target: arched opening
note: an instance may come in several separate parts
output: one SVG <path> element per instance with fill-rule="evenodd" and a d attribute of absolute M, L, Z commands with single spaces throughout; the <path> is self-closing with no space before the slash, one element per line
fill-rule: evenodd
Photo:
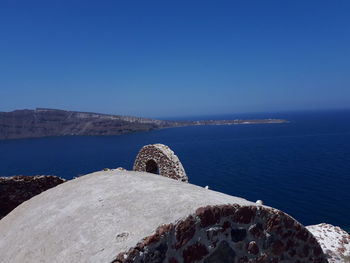
<path fill-rule="evenodd" d="M 149 160 L 148 162 L 147 160 L 146 167 L 146 172 L 155 174 L 159 174 L 159 169 L 157 163 L 153 160 Z"/>
<path fill-rule="evenodd" d="M 136 171 L 152 173 L 180 181 L 188 182 L 188 178 L 182 165 L 178 158 L 170 148 L 165 145 L 161 144 L 154 144 L 152 145 L 147 145 L 141 148 L 141 149 L 137 155 L 134 163 L 133 170 Z"/>

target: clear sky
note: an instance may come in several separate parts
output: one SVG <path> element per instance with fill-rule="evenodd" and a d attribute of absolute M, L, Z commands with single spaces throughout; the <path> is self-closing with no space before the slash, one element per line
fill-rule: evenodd
<path fill-rule="evenodd" d="M 350 0 L 344 0 L 237 0 L 187 1 L 117 0 L 42 0 L 0 0 L 0 111 L 28 108 L 43 107 L 95 112 L 154 117 L 219 114 L 315 109 L 350 108 Z"/>

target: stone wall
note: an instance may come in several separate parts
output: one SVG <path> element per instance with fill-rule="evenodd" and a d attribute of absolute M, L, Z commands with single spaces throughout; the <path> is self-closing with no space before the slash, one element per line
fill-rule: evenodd
<path fill-rule="evenodd" d="M 134 171 L 148 172 L 153 173 L 159 174 L 166 177 L 184 182 L 188 182 L 188 179 L 184 169 L 179 159 L 169 147 L 165 145 L 161 144 L 145 145 L 139 152 L 134 163 Z"/>
<path fill-rule="evenodd" d="M 119 254 L 113 263 L 145 262 L 150 263 L 190 263 L 194 262 L 211 263 L 222 263 L 235 262 L 239 263 L 256 262 L 268 262 L 272 263 L 283 262 L 293 262 L 297 263 L 306 262 L 320 263 L 328 262 L 320 246 L 314 237 L 307 229 L 285 213 L 271 208 L 251 206 L 240 206 L 236 204 L 233 205 L 209 206 L 197 209 L 195 213 L 173 224 L 162 225 L 156 231 L 154 235 L 145 238 L 135 247 L 124 253 Z"/>
<path fill-rule="evenodd" d="M 0 219 L 5 216 L 20 204 L 36 195 L 37 195 L 46 190 L 64 182 L 65 180 L 61 178 L 54 176 L 15 176 L 11 177 L 0 177 Z"/>

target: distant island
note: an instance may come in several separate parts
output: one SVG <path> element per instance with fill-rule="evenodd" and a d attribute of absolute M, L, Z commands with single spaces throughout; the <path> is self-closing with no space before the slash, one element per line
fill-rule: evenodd
<path fill-rule="evenodd" d="M 42 108 L 38 108 L 34 110 L 17 110 L 10 112 L 0 112 L 0 140 L 11 139 L 58 136 L 101 136 L 126 134 L 141 131 L 147 131 L 165 128 L 192 126 L 201 125 L 226 125 L 249 124 L 261 124 L 284 123 L 289 121 L 281 119 L 257 119 L 243 120 L 239 119 L 231 120 L 211 120 L 189 121 L 174 121 L 160 120 L 136 117 L 104 114 L 83 112 L 70 111 Z"/>

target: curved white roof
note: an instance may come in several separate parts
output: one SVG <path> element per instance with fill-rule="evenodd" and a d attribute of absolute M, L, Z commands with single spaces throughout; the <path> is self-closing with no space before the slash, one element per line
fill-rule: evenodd
<path fill-rule="evenodd" d="M 136 172 L 111 170 L 89 174 L 67 182 L 44 192 L 23 203 L 0 221 L 0 262 L 8 263 L 25 262 L 110 262 L 121 252 L 126 251 L 137 244 L 141 239 L 154 233 L 155 229 L 160 225 L 174 222 L 191 214 L 198 208 L 203 206 L 225 204 L 256 205 L 244 199 L 227 195 L 190 184 L 181 182 L 153 174 Z"/>

